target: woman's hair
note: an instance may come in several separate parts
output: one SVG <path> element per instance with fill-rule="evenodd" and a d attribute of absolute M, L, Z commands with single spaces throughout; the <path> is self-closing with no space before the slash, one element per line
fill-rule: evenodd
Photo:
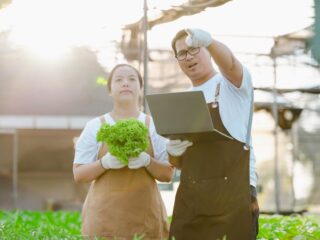
<path fill-rule="evenodd" d="M 108 76 L 107 86 L 109 93 L 111 90 L 111 84 L 112 78 L 114 74 L 115 70 L 121 67 L 126 67 L 124 66 L 132 68 L 136 73 L 138 77 L 140 85 L 140 90 L 143 86 L 143 79 L 139 71 L 134 67 L 128 64 L 119 64 L 115 66 L 114 66 L 112 70 L 111 71 Z"/>
<path fill-rule="evenodd" d="M 176 46 L 176 41 L 182 38 L 187 36 L 188 35 L 186 31 L 183 29 L 179 31 L 178 31 L 174 37 L 171 42 L 171 45 L 175 55 L 176 57 L 177 53 L 176 47 L 175 44 Z"/>

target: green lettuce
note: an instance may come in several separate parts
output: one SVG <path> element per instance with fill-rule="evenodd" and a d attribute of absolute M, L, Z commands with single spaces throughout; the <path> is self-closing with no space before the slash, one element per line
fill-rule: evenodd
<path fill-rule="evenodd" d="M 108 151 L 114 156 L 118 158 L 120 161 L 126 165 L 128 165 L 128 159 L 131 157 L 137 157 L 142 152 L 146 150 L 148 146 L 148 130 L 145 125 L 141 122 L 135 119 L 117 120 L 116 124 L 112 125 L 105 123 L 101 126 L 97 134 L 97 141 L 100 142 L 106 143 L 108 147 Z"/>

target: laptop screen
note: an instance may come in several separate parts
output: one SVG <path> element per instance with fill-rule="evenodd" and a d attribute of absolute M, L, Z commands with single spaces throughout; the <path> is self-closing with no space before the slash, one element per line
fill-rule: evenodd
<path fill-rule="evenodd" d="M 213 123 L 202 91 L 194 91 L 188 92 L 169 93 L 148 95 L 146 96 L 147 102 L 157 130 L 158 134 L 163 135 L 193 133 L 209 132 L 214 130 Z"/>

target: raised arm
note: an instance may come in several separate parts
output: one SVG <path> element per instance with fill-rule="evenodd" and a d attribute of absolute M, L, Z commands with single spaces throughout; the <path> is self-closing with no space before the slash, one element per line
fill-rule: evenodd
<path fill-rule="evenodd" d="M 221 73 L 234 85 L 239 88 L 241 86 L 243 73 L 242 70 L 242 66 L 228 47 L 219 41 L 213 39 L 209 33 L 200 29 L 185 29 L 189 36 L 186 38 L 186 42 L 189 46 L 196 47 L 206 47 L 210 53 L 214 61 L 219 68 Z"/>

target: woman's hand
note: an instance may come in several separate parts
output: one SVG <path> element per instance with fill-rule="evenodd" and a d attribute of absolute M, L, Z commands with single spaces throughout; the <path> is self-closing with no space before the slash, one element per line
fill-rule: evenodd
<path fill-rule="evenodd" d="M 82 182 L 90 182 L 94 180 L 104 173 L 108 169 L 119 169 L 125 167 L 125 165 L 116 158 L 109 153 L 108 153 L 104 156 L 103 156 L 101 160 L 98 160 L 91 163 L 85 164 L 74 164 L 73 167 L 73 172 L 75 181 L 79 183 Z"/>
<path fill-rule="evenodd" d="M 164 182 L 169 182 L 171 181 L 173 177 L 174 169 L 170 164 L 161 162 L 151 157 L 148 153 L 144 152 L 143 152 L 137 157 L 135 157 L 129 158 L 129 162 L 128 167 L 131 169 L 138 169 L 144 167 L 145 167 L 148 172 L 156 179 L 159 181 Z"/>
<path fill-rule="evenodd" d="M 146 167 L 150 164 L 151 160 L 151 159 L 150 155 L 145 152 L 141 152 L 138 157 L 133 157 L 129 158 L 129 162 L 128 167 L 131 169 L 137 169 L 142 167 Z"/>
<path fill-rule="evenodd" d="M 108 152 L 107 154 L 102 157 L 100 161 L 101 161 L 101 166 L 105 169 L 120 169 L 126 166 L 114 156 L 112 155 Z"/>

